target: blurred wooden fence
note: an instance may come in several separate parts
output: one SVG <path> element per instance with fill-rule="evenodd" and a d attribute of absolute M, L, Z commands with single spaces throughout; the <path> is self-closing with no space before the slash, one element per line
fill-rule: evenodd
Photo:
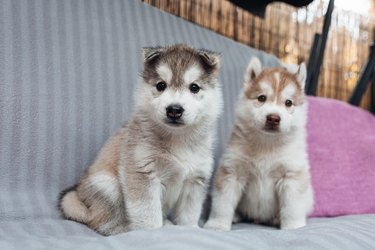
<path fill-rule="evenodd" d="M 197 24 L 252 47 L 274 54 L 284 62 L 291 63 L 307 62 L 313 38 L 315 32 L 321 32 L 327 5 L 326 1 L 315 1 L 306 8 L 298 9 L 282 3 L 275 3 L 268 5 L 264 20 L 237 7 L 225 0 L 142 0 L 145 2 L 165 11 Z M 369 47 L 373 37 L 372 30 L 375 25 L 375 21 L 372 17 L 364 16 L 346 11 L 335 9 L 333 13 L 331 26 L 319 81 L 318 96 L 322 96 L 347 101 L 357 81 L 361 69 L 366 62 L 369 51 Z M 360 105 L 368 110 L 370 105 L 370 94 L 368 90 Z"/>

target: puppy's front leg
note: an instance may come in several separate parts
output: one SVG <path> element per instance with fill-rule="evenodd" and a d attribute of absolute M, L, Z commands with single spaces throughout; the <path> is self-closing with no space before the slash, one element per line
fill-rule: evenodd
<path fill-rule="evenodd" d="M 131 172 L 128 171 L 125 175 L 123 183 L 123 189 L 126 211 L 130 225 L 131 230 L 150 229 L 160 228 L 163 224 L 163 219 L 161 201 L 161 187 L 160 180 L 150 172 L 135 171 Z"/>
<path fill-rule="evenodd" d="M 224 167 L 220 167 L 217 171 L 212 196 L 211 212 L 208 220 L 204 226 L 204 228 L 219 231 L 230 231 L 235 210 L 238 204 L 240 198 L 242 194 L 242 190 L 245 184 L 237 178 L 234 174 L 229 171 Z"/>
<path fill-rule="evenodd" d="M 198 226 L 198 222 L 200 217 L 203 203 L 206 196 L 207 184 L 208 181 L 206 177 L 197 176 L 187 179 L 184 183 L 181 192 L 174 211 L 175 215 L 174 221 L 177 225 Z"/>
<path fill-rule="evenodd" d="M 280 225 L 281 229 L 294 229 L 302 227 L 306 225 L 306 218 L 309 211 L 311 210 L 313 202 L 313 196 L 308 173 L 303 172 L 299 171 L 300 172 L 292 172 L 287 174 L 279 183 L 277 187 L 278 197 L 279 195 L 280 217 Z"/>

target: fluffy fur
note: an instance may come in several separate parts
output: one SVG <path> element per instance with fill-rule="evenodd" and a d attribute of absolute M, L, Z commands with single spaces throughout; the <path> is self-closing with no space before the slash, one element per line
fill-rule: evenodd
<path fill-rule="evenodd" d="M 297 72 L 291 72 L 284 68 L 274 68 L 262 70 L 261 63 L 257 58 L 253 58 L 248 65 L 244 79 L 244 89 L 241 95 L 237 109 L 235 125 L 227 147 L 215 176 L 212 197 L 212 206 L 210 215 L 205 228 L 221 231 L 230 230 L 232 223 L 244 219 L 265 224 L 276 225 L 284 229 L 293 229 L 305 226 L 306 222 L 306 217 L 312 208 L 313 202 L 313 195 L 310 181 L 309 166 L 306 149 L 306 136 L 305 127 L 307 116 L 304 88 L 306 73 L 305 65 L 301 64 Z"/>
<path fill-rule="evenodd" d="M 197 226 L 213 165 L 213 145 L 216 122 L 221 110 L 222 98 L 220 87 L 217 82 L 219 67 L 219 54 L 204 50 L 198 50 L 182 45 L 168 47 L 144 48 L 144 69 L 141 82 L 135 97 L 135 110 L 129 122 L 120 129 L 104 146 L 94 162 L 83 174 L 77 186 L 66 191 L 60 196 L 59 207 L 64 217 L 86 224 L 91 228 L 104 235 L 111 235 L 132 230 L 159 228 L 170 219 L 176 224 L 181 225 Z M 178 111 L 172 107 L 179 107 Z M 196 84 L 193 89 L 192 84 Z"/>

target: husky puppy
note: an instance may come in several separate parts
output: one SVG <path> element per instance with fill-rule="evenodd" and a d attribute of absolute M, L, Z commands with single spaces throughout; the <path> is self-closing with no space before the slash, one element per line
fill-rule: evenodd
<path fill-rule="evenodd" d="M 221 231 L 226 231 L 230 230 L 232 222 L 237 222 L 241 219 L 245 219 L 266 224 L 277 225 L 284 229 L 293 229 L 305 226 L 306 222 L 306 217 L 312 208 L 313 198 L 305 140 L 306 135 L 305 128 L 307 116 L 304 88 L 306 73 L 306 68 L 304 64 L 300 65 L 297 71 L 291 72 L 283 68 L 274 68 L 262 70 L 260 61 L 256 58 L 252 58 L 245 73 L 244 86 L 237 108 L 235 125 L 226 150 L 222 157 L 220 164 L 215 176 L 212 197 L 212 207 L 208 222 L 205 224 L 205 228 Z"/>
<path fill-rule="evenodd" d="M 177 45 L 168 47 L 144 48 L 144 67 L 139 88 L 135 96 L 135 110 L 129 122 L 120 129 L 113 137 L 108 140 L 93 163 L 84 173 L 76 186 L 62 193 L 59 200 L 59 208 L 65 218 L 83 223 L 105 236 L 134 230 L 159 228 L 170 219 L 177 225 L 197 226 L 209 181 L 211 177 L 213 164 L 213 144 L 217 118 L 221 112 L 222 100 L 221 90 L 217 80 L 219 68 L 219 55 L 211 51 L 194 49 L 184 45 Z"/>

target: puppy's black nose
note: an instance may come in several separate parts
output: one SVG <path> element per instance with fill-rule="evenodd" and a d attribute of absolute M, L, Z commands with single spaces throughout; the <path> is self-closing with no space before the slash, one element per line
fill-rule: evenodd
<path fill-rule="evenodd" d="M 180 118 L 181 118 L 182 114 L 183 114 L 184 110 L 180 105 L 171 105 L 167 107 L 166 110 L 167 117 L 172 120 L 176 120 Z"/>
<path fill-rule="evenodd" d="M 269 125 L 273 126 L 277 126 L 281 123 L 280 122 L 281 119 L 279 115 L 270 114 L 272 115 L 267 115 L 266 120 L 266 124 Z"/>

